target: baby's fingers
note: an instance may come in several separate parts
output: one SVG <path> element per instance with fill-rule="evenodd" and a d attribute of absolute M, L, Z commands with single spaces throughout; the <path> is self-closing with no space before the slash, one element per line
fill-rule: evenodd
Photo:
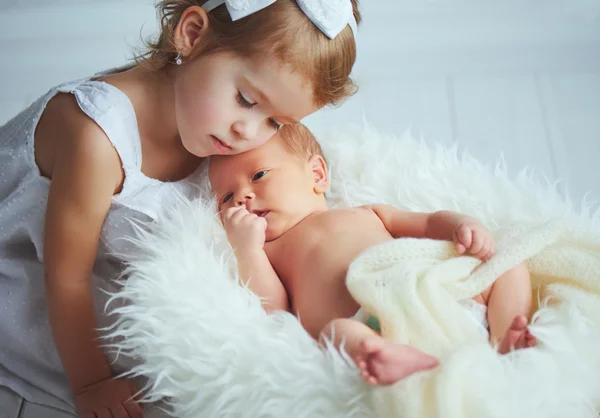
<path fill-rule="evenodd" d="M 455 241 L 456 249 L 459 254 L 463 254 L 466 250 L 470 248 L 472 244 L 472 232 L 469 228 L 463 227 L 458 227 L 455 233 L 456 237 Z"/>
<path fill-rule="evenodd" d="M 491 245 L 489 241 L 485 240 L 484 240 L 481 247 L 480 252 L 472 254 L 476 257 L 484 261 L 488 259 L 490 255 L 490 247 Z"/>
<path fill-rule="evenodd" d="M 245 207 L 246 206 L 240 206 L 236 208 L 237 210 L 233 212 L 229 219 L 229 222 L 235 223 L 239 223 L 243 218 L 249 214 Z"/>
<path fill-rule="evenodd" d="M 258 223 L 266 230 L 268 225 L 266 219 L 263 217 L 258 217 L 257 223 Z"/>
<path fill-rule="evenodd" d="M 228 208 L 222 212 L 222 215 L 225 220 L 229 220 L 243 208 L 243 206 L 236 206 Z"/>
<path fill-rule="evenodd" d="M 490 240 L 489 245 L 486 256 L 486 260 L 488 260 L 492 258 L 494 256 L 495 252 L 494 244 L 493 240 Z"/>
<path fill-rule="evenodd" d="M 259 217 L 254 213 L 248 212 L 246 211 L 241 217 L 242 220 L 246 222 L 250 222 L 254 220 Z"/>
<path fill-rule="evenodd" d="M 495 246 L 495 244 L 492 240 L 491 247 L 489 255 L 490 258 L 495 255 L 496 251 Z"/>
<path fill-rule="evenodd" d="M 477 256 L 478 256 L 484 245 L 484 237 L 478 231 L 474 230 L 472 232 L 472 243 L 469 249 L 469 251 L 472 255 Z"/>
<path fill-rule="evenodd" d="M 493 238 L 491 236 L 487 236 L 484 240 L 484 245 L 483 243 L 482 248 L 476 256 L 478 258 L 484 261 L 486 261 L 490 259 L 495 253 L 495 247 Z"/>

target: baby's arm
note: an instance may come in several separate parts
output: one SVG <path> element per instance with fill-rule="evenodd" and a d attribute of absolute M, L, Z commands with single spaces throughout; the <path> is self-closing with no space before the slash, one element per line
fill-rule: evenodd
<path fill-rule="evenodd" d="M 237 258 L 239 275 L 244 284 L 247 284 L 251 291 L 263 299 L 262 305 L 267 312 L 278 310 L 289 310 L 289 302 L 286 290 L 270 262 L 264 250 L 266 223 L 265 219 L 247 211 L 244 206 L 227 209 L 223 215 L 223 221 L 229 241 L 234 249 Z"/>
<path fill-rule="evenodd" d="M 77 407 L 82 415 L 126 407 L 131 416 L 140 416 L 141 408 L 127 400 L 137 391 L 132 383 L 124 380 L 113 380 L 111 370 L 100 346 L 91 290 L 91 275 L 102 225 L 109 208 L 113 194 L 122 181 L 122 170 L 119 157 L 100 128 L 79 110 L 72 96 L 62 96 L 49 104 L 36 133 L 36 159 L 43 173 L 52 178 L 47 205 L 44 237 L 44 261 L 46 294 L 50 324 L 58 352 L 75 397 Z"/>
<path fill-rule="evenodd" d="M 405 237 L 424 238 L 452 241 L 456 244 L 457 251 L 461 254 L 467 252 L 481 259 L 488 259 L 494 252 L 494 242 L 490 232 L 475 219 L 469 216 L 449 211 L 441 211 L 430 213 L 406 212 L 389 205 L 370 205 L 369 207 L 380 219 L 390 234 L 395 238 Z"/>

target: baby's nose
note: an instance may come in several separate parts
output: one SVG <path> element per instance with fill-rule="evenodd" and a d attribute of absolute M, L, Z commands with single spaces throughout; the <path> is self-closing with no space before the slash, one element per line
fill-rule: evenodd
<path fill-rule="evenodd" d="M 250 190 L 246 190 L 246 191 L 241 192 L 236 201 L 236 206 L 241 206 L 246 204 L 246 202 L 255 198 L 255 194 Z"/>

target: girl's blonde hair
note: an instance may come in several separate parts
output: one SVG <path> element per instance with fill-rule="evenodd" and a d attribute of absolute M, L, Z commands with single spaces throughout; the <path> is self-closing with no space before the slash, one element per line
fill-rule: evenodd
<path fill-rule="evenodd" d="M 209 34 L 202 41 L 201 55 L 222 52 L 231 52 L 247 59 L 267 55 L 291 66 L 293 70 L 312 83 L 315 104 L 320 107 L 329 104 L 337 104 L 357 91 L 357 87 L 349 76 L 356 59 L 356 46 L 354 36 L 350 27 L 346 27 L 335 39 L 330 39 L 323 33 L 307 18 L 294 0 L 278 0 L 273 4 L 239 21 L 233 22 L 225 6 L 220 6 L 209 13 Z M 174 46 L 173 33 L 184 11 L 191 6 L 202 6 L 207 0 L 161 0 L 157 5 L 160 21 L 160 34 L 156 40 L 147 42 L 147 51 L 135 57 L 137 63 L 152 70 L 160 70 L 174 62 L 178 52 Z M 358 0 L 352 0 L 355 20 L 360 23 L 360 13 L 358 9 Z"/>

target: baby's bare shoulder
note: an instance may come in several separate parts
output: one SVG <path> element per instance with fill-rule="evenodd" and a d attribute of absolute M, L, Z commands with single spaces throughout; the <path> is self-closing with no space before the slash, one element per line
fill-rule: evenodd
<path fill-rule="evenodd" d="M 374 214 L 373 206 L 365 205 L 364 206 L 360 206 L 330 210 L 328 213 L 332 216 L 336 217 L 349 216 L 363 216 L 367 215 L 368 216 Z"/>
<path fill-rule="evenodd" d="M 343 208 L 327 211 L 327 219 L 323 219 L 324 222 L 337 223 L 342 223 L 355 226 L 369 224 L 379 220 L 378 214 L 372 207 L 366 206 L 359 206 L 347 208 Z"/>

